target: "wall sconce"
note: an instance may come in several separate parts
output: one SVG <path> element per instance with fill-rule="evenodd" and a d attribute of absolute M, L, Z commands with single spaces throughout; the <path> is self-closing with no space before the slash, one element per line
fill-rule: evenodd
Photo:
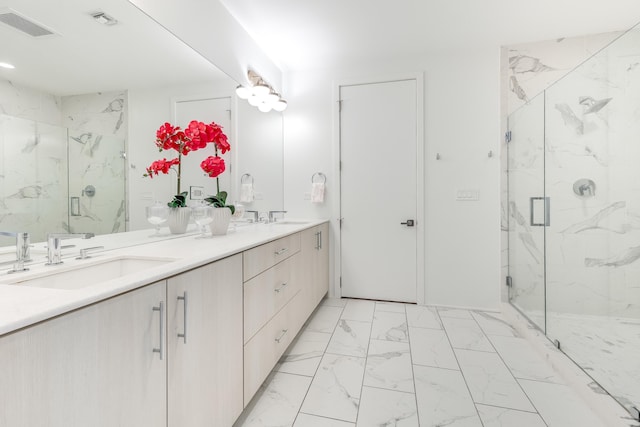
<path fill-rule="evenodd" d="M 256 107 L 262 112 L 268 112 L 272 110 L 280 112 L 284 111 L 287 106 L 287 102 L 267 83 L 263 80 L 261 76 L 250 69 L 247 73 L 249 81 L 251 85 L 247 87 L 242 85 L 237 86 L 236 93 L 239 98 L 247 100 L 249 104 Z"/>

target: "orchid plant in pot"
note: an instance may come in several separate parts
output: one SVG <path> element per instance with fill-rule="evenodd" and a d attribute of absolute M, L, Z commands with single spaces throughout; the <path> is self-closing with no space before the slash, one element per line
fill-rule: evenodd
<path fill-rule="evenodd" d="M 235 206 L 227 203 L 228 192 L 220 190 L 219 177 L 226 169 L 224 161 L 219 155 L 219 149 L 222 154 L 231 149 L 224 135 L 224 140 L 227 144 L 214 144 L 214 148 L 215 152 L 213 156 L 209 156 L 201 162 L 201 168 L 208 176 L 216 179 L 216 195 L 205 198 L 205 202 L 214 207 L 213 221 L 210 226 L 212 235 L 225 235 L 227 232 L 231 217 L 235 212 Z"/>
<path fill-rule="evenodd" d="M 225 170 L 224 160 L 218 154 L 219 150 L 222 154 L 230 150 L 230 146 L 221 126 L 213 122 L 209 124 L 193 120 L 184 130 L 169 123 L 165 123 L 157 130 L 155 143 L 160 151 L 173 150 L 177 151 L 177 157 L 170 160 L 164 158 L 153 162 L 150 166 L 146 168 L 146 172 L 143 176 L 151 178 L 160 173 L 167 174 L 173 170 L 177 175 L 177 193 L 167 205 L 171 210 L 169 221 L 169 227 L 172 233 L 180 234 L 185 232 L 189 219 L 190 211 L 187 207 L 186 200 L 187 192 L 181 192 L 182 157 L 187 156 L 190 152 L 206 148 L 209 143 L 213 144 L 215 151 L 215 156 L 210 156 L 202 162 L 200 166 L 209 176 L 216 177 Z M 220 192 L 218 183 L 218 193 L 215 197 L 225 206 L 226 198 L 226 192 Z"/>

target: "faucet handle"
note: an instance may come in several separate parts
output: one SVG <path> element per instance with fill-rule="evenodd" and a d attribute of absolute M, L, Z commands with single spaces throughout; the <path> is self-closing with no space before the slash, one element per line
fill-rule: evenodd
<path fill-rule="evenodd" d="M 248 213 L 252 215 L 253 216 L 252 221 L 255 223 L 259 222 L 259 212 L 256 210 L 246 210 L 245 213 Z"/>
<path fill-rule="evenodd" d="M 93 247 L 85 248 L 80 249 L 80 253 L 78 257 L 75 258 L 79 260 L 84 259 L 90 258 L 92 257 L 87 254 L 90 252 L 96 251 L 104 249 L 104 246 L 97 246 Z"/>
<path fill-rule="evenodd" d="M 274 214 L 276 214 L 281 213 L 283 216 L 284 218 L 284 214 L 288 212 L 287 211 L 281 210 L 270 210 L 268 213 L 268 218 L 270 223 L 272 222 L 276 222 L 277 219 L 276 218 Z"/>

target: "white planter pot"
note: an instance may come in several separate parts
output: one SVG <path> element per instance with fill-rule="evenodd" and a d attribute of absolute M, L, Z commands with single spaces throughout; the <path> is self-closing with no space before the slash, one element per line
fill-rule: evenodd
<path fill-rule="evenodd" d="M 231 210 L 225 207 L 223 208 L 214 208 L 213 216 L 213 220 L 210 225 L 212 235 L 223 235 L 227 234 L 228 229 L 231 218 Z"/>
<path fill-rule="evenodd" d="M 171 234 L 183 234 L 186 232 L 190 217 L 191 213 L 191 208 L 187 207 L 181 207 L 179 208 L 170 208 L 170 211 L 168 220 L 168 224 Z"/>

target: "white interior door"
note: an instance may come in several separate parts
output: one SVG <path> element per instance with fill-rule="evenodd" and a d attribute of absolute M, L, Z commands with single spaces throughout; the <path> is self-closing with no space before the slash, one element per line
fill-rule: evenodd
<path fill-rule="evenodd" d="M 191 100 L 183 100 L 175 103 L 175 123 L 185 129 L 192 120 L 208 123 L 214 122 L 220 125 L 227 136 L 231 145 L 231 150 L 235 149 L 231 133 L 231 97 Z M 216 180 L 207 176 L 200 168 L 200 163 L 207 157 L 214 154 L 214 148 L 209 145 L 205 148 L 191 153 L 187 156 L 183 156 L 183 161 L 181 184 L 181 191 L 190 191 L 188 199 L 199 199 L 216 194 Z M 232 151 L 224 155 L 218 154 L 225 160 L 226 171 L 219 176 L 220 186 L 220 191 L 227 191 L 229 195 L 228 202 L 232 203 L 234 199 L 232 186 L 231 167 Z"/>
<path fill-rule="evenodd" d="M 417 185 L 417 80 L 411 79 L 381 83 L 340 86 L 341 109 L 340 114 L 341 206 L 341 274 L 342 296 L 405 302 L 417 302 L 417 229 L 422 224 L 417 223 L 418 206 Z"/>

